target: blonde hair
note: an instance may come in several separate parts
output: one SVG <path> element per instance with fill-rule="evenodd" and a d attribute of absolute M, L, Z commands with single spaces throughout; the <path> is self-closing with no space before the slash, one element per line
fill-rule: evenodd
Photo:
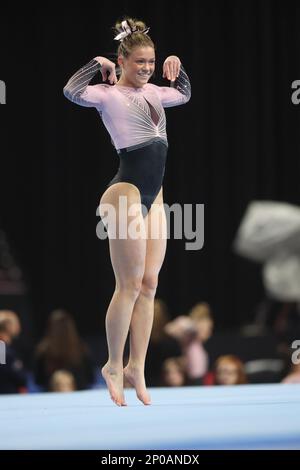
<path fill-rule="evenodd" d="M 123 31 L 122 26 L 122 21 L 126 20 L 128 24 L 133 32 L 124 38 L 120 43 L 118 47 L 117 54 L 118 56 L 121 55 L 126 58 L 130 55 L 135 47 L 151 47 L 155 50 L 155 46 L 152 40 L 148 34 L 139 32 L 145 30 L 147 27 L 143 21 L 128 17 L 125 17 L 121 20 L 116 22 L 115 26 L 113 28 L 117 34 Z"/>
<path fill-rule="evenodd" d="M 52 391 L 56 391 L 62 379 L 66 379 L 68 380 L 72 390 L 76 390 L 76 386 L 74 377 L 72 373 L 66 370 L 60 369 L 61 370 L 56 370 L 52 375 L 50 379 L 50 388 Z"/>
<path fill-rule="evenodd" d="M 8 330 L 7 330 L 12 338 L 16 337 L 20 334 L 21 330 L 21 325 L 20 320 L 18 316 L 14 311 L 6 310 L 1 310 L 0 313 L 0 322 L 4 320 L 8 321 L 7 322 Z"/>
<path fill-rule="evenodd" d="M 159 298 L 155 298 L 154 303 L 154 313 L 152 329 L 151 334 L 151 342 L 157 342 L 164 339 L 165 337 L 164 326 L 170 321 L 170 317 L 168 311 L 167 305 L 163 300 Z"/>
<path fill-rule="evenodd" d="M 211 309 L 209 304 L 205 302 L 199 302 L 190 310 L 189 315 L 190 317 L 196 321 L 198 320 L 207 319 L 211 319 L 212 321 L 212 314 Z"/>

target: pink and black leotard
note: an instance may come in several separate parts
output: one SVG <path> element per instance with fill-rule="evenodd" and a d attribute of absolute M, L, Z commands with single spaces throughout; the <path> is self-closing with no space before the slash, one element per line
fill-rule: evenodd
<path fill-rule="evenodd" d="M 92 78 L 101 68 L 99 60 L 93 59 L 73 75 L 65 86 L 63 91 L 65 96 L 74 103 L 87 107 L 95 107 L 99 113 L 103 122 L 111 137 L 111 141 L 119 155 L 120 161 L 119 170 L 108 186 L 118 182 L 127 182 L 135 185 L 139 190 L 143 207 L 143 217 L 149 211 L 162 185 L 167 154 L 168 143 L 166 129 L 166 120 L 164 108 L 180 105 L 185 103 L 190 99 L 191 87 L 189 79 L 181 64 L 179 75 L 171 87 L 162 87 L 149 83 L 140 88 L 104 84 L 88 85 Z"/>

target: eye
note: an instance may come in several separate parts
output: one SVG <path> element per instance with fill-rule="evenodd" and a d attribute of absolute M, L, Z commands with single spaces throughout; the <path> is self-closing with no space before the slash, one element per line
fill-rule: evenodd
<path fill-rule="evenodd" d="M 140 64 L 142 64 L 146 62 L 143 60 L 137 60 L 136 62 Z M 153 64 L 155 64 L 155 60 L 152 60 L 148 62 L 152 65 Z"/>

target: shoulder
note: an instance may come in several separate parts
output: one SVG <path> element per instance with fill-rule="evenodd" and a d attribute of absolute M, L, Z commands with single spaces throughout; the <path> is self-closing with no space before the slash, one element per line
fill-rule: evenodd
<path fill-rule="evenodd" d="M 158 93 L 159 93 L 160 87 L 152 83 L 148 83 L 145 85 L 145 89 L 150 91 L 154 91 Z"/>
<path fill-rule="evenodd" d="M 96 85 L 92 85 L 90 86 L 94 88 L 93 89 L 100 92 L 104 92 L 104 93 L 109 91 L 109 90 L 113 88 L 111 85 L 105 84 L 94 84 Z"/>
<path fill-rule="evenodd" d="M 88 85 L 84 91 L 81 96 L 82 99 L 94 106 L 102 105 L 105 103 L 110 92 L 110 86 L 106 84 L 96 84 L 94 85 Z"/>
<path fill-rule="evenodd" d="M 147 83 L 145 86 L 145 89 L 147 93 L 153 94 L 157 96 L 159 98 L 161 98 L 161 88 L 163 88 L 159 86 L 151 83 Z"/>

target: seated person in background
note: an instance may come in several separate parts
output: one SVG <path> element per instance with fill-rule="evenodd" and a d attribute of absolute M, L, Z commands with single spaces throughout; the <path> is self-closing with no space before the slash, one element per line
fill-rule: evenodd
<path fill-rule="evenodd" d="M 214 322 L 212 312 L 210 307 L 208 303 L 204 302 L 200 302 L 195 305 L 189 312 L 189 316 L 195 323 L 197 330 L 197 337 L 199 341 L 204 344 L 208 339 L 212 336 L 214 327 Z"/>
<path fill-rule="evenodd" d="M 69 371 L 63 370 L 56 370 L 58 371 L 54 372 L 50 379 L 50 391 L 55 392 L 69 392 L 74 391 L 76 390 L 76 386 L 74 377 Z"/>
<path fill-rule="evenodd" d="M 207 303 L 197 303 L 191 310 L 188 316 L 184 315 L 179 316 L 174 320 L 166 325 L 165 328 L 166 333 L 177 340 L 181 348 L 182 355 L 185 359 L 187 376 L 189 385 L 202 385 L 202 377 L 207 373 L 209 364 L 208 354 L 205 349 L 204 345 L 207 340 L 212 334 L 214 324 L 210 308 Z"/>
<path fill-rule="evenodd" d="M 81 390 L 89 388 L 95 382 L 94 369 L 94 365 L 89 350 L 87 346 L 80 337 L 73 319 L 71 315 L 66 311 L 61 309 L 56 309 L 50 315 L 46 335 L 38 345 L 36 351 L 34 373 L 36 383 L 49 391 L 50 379 L 53 373 L 58 370 L 63 369 L 72 373 L 75 379 L 76 389 Z"/>
<path fill-rule="evenodd" d="M 2 317 L 0 320 L 0 340 L 4 346 L 3 350 L 4 354 L 5 363 L 0 365 L 0 393 L 4 394 L 13 393 L 22 393 L 26 392 L 27 378 L 23 363 L 16 353 L 12 345 L 14 334 L 11 327 L 11 323 L 9 318 Z"/>
<path fill-rule="evenodd" d="M 12 340 L 13 340 L 19 336 L 21 332 L 21 326 L 20 321 L 18 316 L 14 311 L 8 310 L 0 310 L 0 321 L 4 319 L 6 319 L 8 322 L 9 333 Z"/>
<path fill-rule="evenodd" d="M 9 332 L 12 340 L 11 344 L 17 355 L 21 358 L 25 365 L 27 362 L 27 367 L 31 367 L 32 353 L 32 345 L 30 336 L 30 332 L 27 327 L 27 333 L 23 331 L 22 326 L 20 319 L 18 315 L 15 311 L 9 310 L 0 310 L 0 321 L 3 319 L 7 319 L 8 321 Z"/>
<path fill-rule="evenodd" d="M 299 384 L 300 382 L 300 363 L 298 364 L 293 364 L 291 368 L 290 372 L 282 381 L 282 383 L 295 384 Z"/>
<path fill-rule="evenodd" d="M 215 364 L 213 373 L 209 373 L 204 377 L 203 382 L 204 385 L 239 385 L 248 383 L 245 371 L 243 362 L 236 356 L 232 355 L 225 355 L 218 358 Z"/>
<path fill-rule="evenodd" d="M 172 357 L 174 358 L 169 358 L 164 361 L 162 365 L 161 376 L 161 386 L 176 387 L 187 385 L 187 375 L 186 377 L 184 358 L 176 357 Z"/>

